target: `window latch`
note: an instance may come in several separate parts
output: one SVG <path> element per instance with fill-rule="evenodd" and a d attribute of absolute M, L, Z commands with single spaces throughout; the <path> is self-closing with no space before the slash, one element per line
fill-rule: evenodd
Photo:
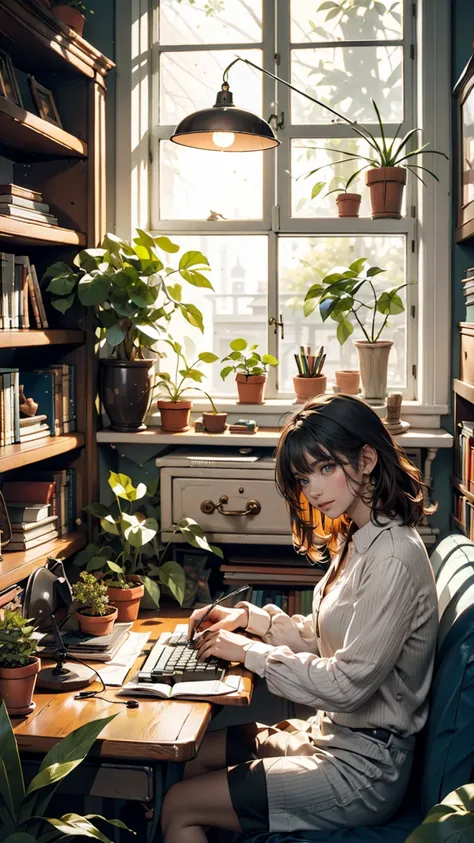
<path fill-rule="evenodd" d="M 272 127 L 275 130 L 279 129 L 283 129 L 285 125 L 285 118 L 284 111 L 282 111 L 279 116 L 277 113 L 272 113 L 269 117 L 267 121 Z"/>
<path fill-rule="evenodd" d="M 280 327 L 281 331 L 280 335 L 282 340 L 284 339 L 284 324 L 282 314 L 280 314 L 280 321 L 276 321 L 278 320 L 274 317 L 271 317 L 268 322 L 270 326 L 274 325 L 274 334 L 278 333 L 277 332 L 278 327 Z"/>

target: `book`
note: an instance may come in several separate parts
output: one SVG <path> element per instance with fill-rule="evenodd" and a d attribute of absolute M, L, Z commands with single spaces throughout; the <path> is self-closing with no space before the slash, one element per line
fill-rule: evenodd
<path fill-rule="evenodd" d="M 42 201 L 42 193 L 11 183 L 9 184 L 0 184 L 0 196 L 3 195 L 8 194 L 33 200 L 34 201 Z"/>
<path fill-rule="evenodd" d="M 199 680 L 188 682 L 178 682 L 173 685 L 169 685 L 162 683 L 148 683 L 132 680 L 125 684 L 117 693 L 117 695 L 124 696 L 144 696 L 168 699 L 190 699 L 201 698 L 209 696 L 217 696 L 230 694 L 239 689 L 219 680 Z"/>
<path fill-rule="evenodd" d="M 38 414 L 34 416 L 26 416 L 20 418 L 20 428 L 27 428 L 37 424 L 41 424 L 47 420 L 47 416 L 44 414 Z"/>
<path fill-rule="evenodd" d="M 17 194 L 0 193 L 0 205 L 12 204 L 16 206 L 38 211 L 44 213 L 49 213 L 50 207 L 48 204 L 16 195 Z"/>
<path fill-rule="evenodd" d="M 49 326 L 43 301 L 40 287 L 38 279 L 35 265 L 31 263 L 30 270 L 30 274 L 32 279 L 35 296 L 35 298 L 38 308 L 42 325 L 41 326 L 46 330 Z"/>
<path fill-rule="evenodd" d="M 53 215 L 44 213 L 26 208 L 21 207 L 11 204 L 0 204 L 0 215 L 4 215 L 23 220 L 33 222 L 43 223 L 49 225 L 58 225 L 58 219 Z"/>
<path fill-rule="evenodd" d="M 125 637 L 131 630 L 133 623 L 129 622 L 119 622 L 114 625 L 112 633 L 102 636 L 96 636 L 76 630 L 61 631 L 61 636 L 64 646 L 68 653 L 86 659 L 90 659 L 96 656 L 107 656 L 108 661 L 121 645 Z M 39 633 L 39 645 L 44 655 L 53 654 L 55 647 L 52 632 Z M 107 660 L 101 658 L 97 660 Z"/>
<path fill-rule="evenodd" d="M 33 429 L 28 433 L 20 433 L 20 442 L 26 442 L 44 438 L 49 438 L 51 434 L 49 427 L 46 423 L 45 425 L 41 425 L 38 429 Z"/>
<path fill-rule="evenodd" d="M 28 541 L 47 534 L 52 529 L 56 529 L 51 526 L 57 521 L 57 516 L 49 516 L 49 517 L 40 522 L 25 522 L 25 525 L 11 522 L 12 532 L 11 541 Z"/>
<path fill-rule="evenodd" d="M 15 503 L 8 503 L 8 512 L 11 523 L 37 523 L 47 518 L 50 514 L 50 510 L 51 508 L 49 504 L 32 504 L 28 505 Z"/>
<path fill-rule="evenodd" d="M 3 482 L 2 491 L 7 504 L 19 504 L 23 505 L 34 504 L 49 504 L 55 491 L 55 483 L 50 481 L 32 480 L 34 481 L 22 480 L 12 480 Z"/>
<path fill-rule="evenodd" d="M 58 538 L 58 530 L 52 530 L 47 533 L 34 539 L 30 539 L 21 541 L 12 541 L 5 547 L 4 552 L 26 551 Z"/>
<path fill-rule="evenodd" d="M 245 425 L 235 424 L 230 424 L 228 428 L 231 434 L 232 433 L 247 434 L 251 435 L 256 433 L 258 431 L 258 427 L 256 424 L 254 428 L 249 428 Z"/>

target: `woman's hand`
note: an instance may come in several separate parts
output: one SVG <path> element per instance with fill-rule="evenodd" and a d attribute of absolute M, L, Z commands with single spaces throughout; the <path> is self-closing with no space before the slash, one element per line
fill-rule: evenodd
<path fill-rule="evenodd" d="M 212 656 L 231 662 L 245 662 L 245 649 L 251 642 L 246 636 L 234 633 L 225 629 L 219 629 L 215 631 L 208 630 L 199 636 L 197 644 L 198 657 L 200 661 Z"/>
<path fill-rule="evenodd" d="M 220 629 L 225 629 L 231 631 L 240 628 L 246 628 L 248 621 L 248 612 L 246 608 L 228 608 L 217 605 L 211 611 L 204 621 L 199 627 L 199 632 L 209 629 L 216 631 Z M 208 607 L 204 607 L 194 611 L 189 618 L 188 629 L 188 639 L 192 641 L 195 626 L 206 612 Z"/>

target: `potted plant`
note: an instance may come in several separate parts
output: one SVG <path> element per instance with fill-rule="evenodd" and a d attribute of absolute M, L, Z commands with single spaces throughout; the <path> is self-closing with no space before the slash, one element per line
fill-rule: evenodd
<path fill-rule="evenodd" d="M 212 403 L 213 409 L 212 411 L 203 412 L 202 417 L 205 430 L 210 433 L 224 433 L 227 427 L 226 420 L 227 422 L 227 412 L 218 412 L 213 401 Z"/>
<path fill-rule="evenodd" d="M 211 352 L 200 352 L 191 364 L 187 361 L 182 345 L 178 342 L 171 339 L 164 340 L 176 355 L 176 365 L 173 379 L 169 373 L 159 371 L 157 386 L 163 388 L 169 397 L 158 400 L 158 408 L 161 414 L 161 425 L 163 430 L 174 432 L 185 432 L 189 427 L 190 414 L 192 406 L 192 400 L 183 398 L 185 393 L 192 389 L 199 391 L 207 396 L 216 415 L 217 410 L 211 396 L 204 390 L 194 385 L 201 382 L 205 376 L 199 367 L 203 363 L 212 363 L 218 360 L 218 356 Z M 193 381 L 192 385 L 189 381 Z"/>
<path fill-rule="evenodd" d="M 56 18 L 82 36 L 85 22 L 85 13 L 88 11 L 94 15 L 93 9 L 89 11 L 82 0 L 50 0 L 53 14 Z"/>
<path fill-rule="evenodd" d="M 471 841 L 474 835 L 474 784 L 467 784 L 452 791 L 439 803 L 430 810 L 424 820 L 406 839 L 406 843 L 459 843 Z"/>
<path fill-rule="evenodd" d="M 363 398 L 384 400 L 386 393 L 388 359 L 392 342 L 379 339 L 390 315 L 400 314 L 405 309 L 399 291 L 409 284 L 403 284 L 377 294 L 373 278 L 386 270 L 374 266 L 365 268 L 367 258 L 361 258 L 353 262 L 346 270 L 333 270 L 318 283 L 312 286 L 306 294 L 303 307 L 305 316 L 310 316 L 318 303 L 321 317 L 324 323 L 330 316 L 337 324 L 337 338 L 341 345 L 349 338 L 354 331 L 354 327 L 349 317 L 353 316 L 366 339 L 354 341 L 359 357 Z M 376 325 L 376 313 L 383 314 L 382 325 Z M 369 324 L 365 325 L 362 320 L 368 312 L 372 314 Z M 364 297 L 366 289 L 370 290 L 368 298 Z"/>
<path fill-rule="evenodd" d="M 138 228 L 137 234 L 131 245 L 112 234 L 105 235 L 100 248 L 82 250 L 74 260 L 74 269 L 62 262 L 57 262 L 48 268 L 42 280 L 48 282 L 47 290 L 52 296 L 52 306 L 62 313 L 67 312 L 77 298 L 82 305 L 94 308 L 97 322 L 96 336 L 101 346 L 107 346 L 112 352 L 110 357 L 101 360 L 101 399 L 114 431 L 131 432 L 141 429 L 151 402 L 153 360 L 146 359 L 145 352 L 159 354 L 154 346 L 165 334 L 165 330 L 173 314 L 179 311 L 189 324 L 203 331 L 203 317 L 197 306 L 182 302 L 182 283 L 170 283 L 174 274 L 193 286 L 213 288 L 203 272 L 209 269 L 208 260 L 199 252 L 194 250 L 183 253 L 176 269 L 164 265 L 158 254 L 159 249 L 168 256 L 179 251 L 179 247 L 164 236 L 155 237 Z"/>
<path fill-rule="evenodd" d="M 230 365 L 224 367 L 220 374 L 224 381 L 232 371 L 236 373 L 236 380 L 239 399 L 238 403 L 245 404 L 263 404 L 265 386 L 267 378 L 267 366 L 279 366 L 279 362 L 272 354 L 265 354 L 261 356 L 257 353 L 258 343 L 250 346 L 244 338 L 238 338 L 230 342 L 231 352 L 219 362 L 223 363 L 230 360 Z"/>
<path fill-rule="evenodd" d="M 324 346 L 322 346 L 316 356 L 310 354 L 311 348 L 307 348 L 307 354 L 301 349 L 300 353 L 295 354 L 295 358 L 298 370 L 298 374 L 293 377 L 293 381 L 296 397 L 295 404 L 304 403 L 308 400 L 327 391 L 327 378 L 322 372 L 326 356 L 324 352 Z"/>
<path fill-rule="evenodd" d="M 24 715 L 30 713 L 34 708 L 33 696 L 37 675 L 41 667 L 40 660 L 36 655 L 37 649 L 37 641 L 33 636 L 35 628 L 31 620 L 23 618 L 19 610 L 5 608 L 0 611 L 0 700 L 3 700 L 8 710 L 11 715 Z"/>
<path fill-rule="evenodd" d="M 115 502 L 109 507 L 97 502 L 86 506 L 86 511 L 100 520 L 101 532 L 99 538 L 100 544 L 91 544 L 76 556 L 75 563 L 90 573 L 100 574 L 108 588 L 109 599 L 118 607 L 118 621 L 136 620 L 141 600 L 143 606 L 145 589 L 147 604 L 153 608 L 160 608 L 160 585 L 167 587 L 181 606 L 183 600 L 185 580 L 183 567 L 174 561 L 162 562 L 168 547 L 160 549 L 158 538 L 159 525 L 157 520 L 159 504 L 156 488 L 147 488 L 142 482 L 135 486 L 128 475 L 109 472 L 108 483 L 115 496 Z M 210 545 L 201 527 L 193 519 L 183 518 L 173 526 L 173 533 L 180 532 L 192 546 L 201 548 L 222 557 L 221 549 Z M 124 501 L 128 503 L 128 513 L 124 507 Z"/>
<path fill-rule="evenodd" d="M 72 593 L 75 600 L 82 605 L 76 612 L 80 627 L 82 632 L 98 636 L 108 635 L 112 632 L 118 613 L 117 609 L 109 604 L 109 598 L 106 585 L 91 574 L 83 570 L 80 575 L 80 580 L 72 585 Z"/>
<path fill-rule="evenodd" d="M 108 820 L 94 813 L 84 817 L 70 811 L 57 819 L 45 815 L 53 797 L 62 780 L 80 765 L 103 729 L 117 714 L 89 721 L 57 742 L 42 760 L 40 770 L 25 789 L 23 773 L 16 740 L 5 704 L 0 704 L 0 746 L 3 773 L 0 777 L 0 800 L 2 807 L 0 829 L 0 843 L 46 843 L 50 841 L 84 836 L 108 843 L 113 843 L 91 820 L 98 819 L 120 829 L 131 830 L 119 819 Z"/>
<path fill-rule="evenodd" d="M 336 186 L 327 192 L 326 196 L 336 193 L 336 201 L 338 212 L 338 217 L 342 218 L 347 217 L 359 217 L 359 212 L 361 201 L 361 194 L 357 193 L 348 192 L 349 187 L 357 176 L 357 173 L 354 173 L 346 180 L 336 177 L 334 181 L 342 182 L 342 185 Z"/>
<path fill-rule="evenodd" d="M 351 395 L 358 395 L 360 391 L 360 371 L 358 370 L 346 369 L 348 370 L 338 370 L 335 372 L 335 376 L 338 392 Z"/>
<path fill-rule="evenodd" d="M 376 113 L 377 127 L 374 133 L 324 104 L 322 105 L 351 126 L 353 131 L 367 143 L 368 147 L 365 154 L 338 149 L 325 148 L 326 151 L 339 153 L 346 157 L 335 163 L 346 161 L 359 161 L 366 162 L 351 177 L 351 181 L 366 169 L 366 183 L 369 187 L 372 213 L 372 219 L 385 218 L 401 219 L 401 207 L 404 187 L 409 169 L 420 182 L 425 183 L 418 170 L 426 172 L 438 181 L 438 177 L 430 170 L 420 164 L 413 163 L 417 157 L 426 153 L 440 155 L 448 159 L 445 153 L 430 149 L 426 143 L 414 150 L 409 150 L 409 143 L 421 130 L 417 128 L 409 130 L 403 138 L 397 138 L 402 125 L 398 127 L 392 140 L 387 139 L 386 134 L 378 106 L 372 98 L 372 104 Z M 308 178 L 328 166 L 334 167 L 334 162 L 320 166 L 306 173 L 304 177 Z"/>

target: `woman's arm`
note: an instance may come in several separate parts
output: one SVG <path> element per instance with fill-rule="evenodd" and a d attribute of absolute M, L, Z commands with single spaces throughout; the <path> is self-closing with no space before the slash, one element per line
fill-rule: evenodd
<path fill-rule="evenodd" d="M 241 601 L 235 608 L 246 608 L 248 615 L 248 623 L 245 630 L 258 636 L 268 645 L 276 646 L 285 645 L 294 653 L 301 652 L 307 652 L 318 653 L 313 621 L 313 615 L 304 616 L 299 614 L 290 617 L 279 607 L 273 604 L 266 605 L 263 609 L 245 601 Z"/>

